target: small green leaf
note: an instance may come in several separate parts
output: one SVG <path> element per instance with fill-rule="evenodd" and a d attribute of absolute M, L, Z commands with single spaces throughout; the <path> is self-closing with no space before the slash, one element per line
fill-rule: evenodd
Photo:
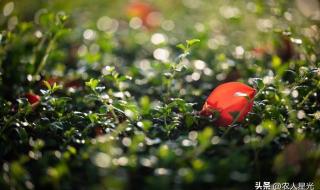
<path fill-rule="evenodd" d="M 77 151 L 76 148 L 72 146 L 68 146 L 67 148 L 70 153 L 74 155 L 78 152 Z"/>
<path fill-rule="evenodd" d="M 254 81 L 254 83 L 259 89 L 263 89 L 265 86 L 262 79 L 260 78 L 254 78 L 253 83 Z"/>
<path fill-rule="evenodd" d="M 273 56 L 272 59 L 272 67 L 276 69 L 277 68 L 281 65 L 281 58 L 277 56 Z"/>
<path fill-rule="evenodd" d="M 170 151 L 168 145 L 164 145 L 166 144 L 162 145 L 161 145 L 159 149 L 159 156 L 162 158 L 168 158 L 170 154 Z"/>
<path fill-rule="evenodd" d="M 185 45 L 181 44 L 179 44 L 175 47 L 179 48 L 185 52 L 186 50 L 187 52 L 187 47 L 186 49 Z"/>
<path fill-rule="evenodd" d="M 151 128 L 153 123 L 151 123 L 153 122 L 148 120 L 144 120 L 142 121 L 143 127 L 143 128 L 146 132 L 147 131 Z"/>
<path fill-rule="evenodd" d="M 92 123 L 93 123 L 97 122 L 99 118 L 97 114 L 95 113 L 92 113 L 88 114 L 88 117 L 91 122 Z"/>
<path fill-rule="evenodd" d="M 210 140 L 214 134 L 214 132 L 212 128 L 210 127 L 206 127 L 203 131 L 199 133 L 198 138 L 199 142 L 201 146 L 206 147 L 210 144 Z"/>
<path fill-rule="evenodd" d="M 187 116 L 186 114 L 185 120 L 187 127 L 192 127 L 192 126 L 194 123 L 195 122 L 193 116 L 188 114 Z"/>
<path fill-rule="evenodd" d="M 50 92 L 52 88 L 49 82 L 45 80 L 44 79 L 43 83 L 47 88 Z"/>
<path fill-rule="evenodd" d="M 140 98 L 139 102 L 141 109 L 142 113 L 144 114 L 148 114 L 150 110 L 151 106 L 150 98 L 148 96 L 144 96 Z"/>
<path fill-rule="evenodd" d="M 58 83 L 54 83 L 54 84 L 51 91 L 52 91 L 52 93 L 60 89 L 62 89 L 62 86 L 58 85 L 56 84 Z"/>
<path fill-rule="evenodd" d="M 100 81 L 96 79 L 92 79 L 91 77 L 90 81 L 89 81 L 85 83 L 86 85 L 86 86 L 90 87 L 94 92 L 96 88 L 99 82 Z"/>
<path fill-rule="evenodd" d="M 189 40 L 186 40 L 186 42 L 188 46 L 189 47 L 190 47 L 195 44 L 200 42 L 200 40 L 198 39 L 193 39 Z"/>

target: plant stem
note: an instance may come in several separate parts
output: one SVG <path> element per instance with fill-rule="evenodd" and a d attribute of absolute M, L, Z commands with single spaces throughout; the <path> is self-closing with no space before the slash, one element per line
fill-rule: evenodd
<path fill-rule="evenodd" d="M 315 87 L 317 88 L 315 88 L 309 92 L 297 106 L 297 107 L 301 107 L 308 99 L 308 98 L 320 88 L 320 82 L 318 82 L 317 86 Z"/>
<path fill-rule="evenodd" d="M 57 36 L 56 33 L 50 41 L 45 51 L 45 53 L 40 62 L 40 63 L 36 69 L 34 73 L 34 75 L 38 75 L 43 68 L 47 62 L 48 57 L 53 48 L 54 43 L 56 40 Z"/>
<path fill-rule="evenodd" d="M 101 94 L 98 94 L 94 89 L 93 91 L 94 93 L 105 106 L 108 107 L 108 108 L 110 111 L 112 115 L 116 122 L 117 123 L 119 123 L 119 119 L 114 110 L 117 109 L 118 112 L 119 109 L 108 103 L 99 95 Z M 120 111 L 123 113 L 124 113 L 122 110 Z"/>

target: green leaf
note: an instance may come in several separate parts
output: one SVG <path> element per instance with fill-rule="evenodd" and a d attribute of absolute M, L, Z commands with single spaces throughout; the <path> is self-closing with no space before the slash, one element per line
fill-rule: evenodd
<path fill-rule="evenodd" d="M 162 158 L 168 158 L 170 154 L 170 151 L 168 145 L 164 145 L 166 144 L 162 145 L 161 145 L 159 149 L 159 156 Z"/>
<path fill-rule="evenodd" d="M 95 113 L 92 113 L 88 114 L 88 117 L 91 122 L 92 123 L 93 123 L 97 122 L 99 118 L 97 114 Z"/>
<path fill-rule="evenodd" d="M 194 123 L 194 119 L 192 115 L 188 114 L 187 116 L 186 114 L 185 120 L 187 127 L 191 127 Z"/>
<path fill-rule="evenodd" d="M 190 47 L 195 44 L 200 42 L 200 40 L 198 39 L 193 39 L 189 40 L 186 40 L 187 46 Z"/>
<path fill-rule="evenodd" d="M 84 83 L 86 84 L 86 86 L 90 87 L 94 92 L 96 88 L 99 83 L 99 80 L 95 79 L 93 79 L 91 78 L 88 82 Z"/>
<path fill-rule="evenodd" d="M 264 84 L 262 79 L 260 78 L 254 78 L 253 83 L 254 81 L 255 87 L 256 85 L 259 89 L 263 89 L 265 86 L 265 84 Z"/>
<path fill-rule="evenodd" d="M 58 83 L 54 83 L 54 84 L 51 91 L 52 91 L 52 93 L 60 89 L 62 89 L 62 86 L 58 85 L 56 84 Z"/>
<path fill-rule="evenodd" d="M 198 139 L 201 146 L 205 147 L 209 145 L 210 144 L 210 140 L 211 138 L 214 134 L 214 132 L 212 128 L 211 127 L 207 127 L 200 133 L 199 134 Z"/>
<path fill-rule="evenodd" d="M 261 123 L 262 128 L 266 130 L 272 137 L 277 134 L 277 129 L 275 124 L 271 121 L 267 120 L 268 121 L 263 121 L 262 125 Z"/>
<path fill-rule="evenodd" d="M 143 127 L 143 128 L 146 132 L 147 131 L 151 128 L 153 123 L 151 122 L 153 121 L 148 120 L 144 120 L 142 121 Z"/>
<path fill-rule="evenodd" d="M 187 52 L 187 47 L 186 49 L 185 45 L 181 44 L 179 44 L 175 47 L 179 48 L 185 52 L 186 50 Z"/>
<path fill-rule="evenodd" d="M 49 82 L 45 80 L 44 79 L 43 83 L 47 88 L 50 92 L 52 88 Z"/>
<path fill-rule="evenodd" d="M 276 69 L 277 68 L 281 65 L 281 61 L 282 62 L 280 57 L 276 56 L 273 56 L 272 59 L 272 67 Z"/>
<path fill-rule="evenodd" d="M 139 103 L 141 107 L 142 113 L 144 114 L 148 114 L 150 110 L 151 106 L 150 98 L 148 96 L 144 96 L 140 98 Z"/>
<path fill-rule="evenodd" d="M 68 146 L 67 148 L 70 153 L 74 155 L 78 152 L 77 151 L 76 148 L 72 146 Z"/>

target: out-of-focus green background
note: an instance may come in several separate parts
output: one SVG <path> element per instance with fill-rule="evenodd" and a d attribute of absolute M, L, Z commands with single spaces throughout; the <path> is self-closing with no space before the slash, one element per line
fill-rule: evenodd
<path fill-rule="evenodd" d="M 201 189 L 254 189 L 256 182 L 298 183 L 305 182 L 319 188 L 320 86 L 320 0 L 140 0 L 131 1 L 119 0 L 1 0 L 0 6 L 0 189 Z M 231 81 L 239 81 L 257 89 L 253 109 L 243 121 L 224 128 L 216 126 L 214 117 L 203 117 L 198 114 L 210 92 L 219 85 Z M 38 95 L 38 102 L 31 105 L 26 94 Z"/>

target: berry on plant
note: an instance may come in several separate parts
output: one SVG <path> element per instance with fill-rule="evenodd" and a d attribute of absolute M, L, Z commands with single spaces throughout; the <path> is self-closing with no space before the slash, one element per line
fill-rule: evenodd
<path fill-rule="evenodd" d="M 38 103 L 39 101 L 40 103 L 41 97 L 40 96 L 31 92 L 29 94 L 28 92 L 25 96 L 27 99 L 29 103 L 33 105 Z"/>
<path fill-rule="evenodd" d="M 207 99 L 200 113 L 201 115 L 208 116 L 212 115 L 214 112 L 218 112 L 219 115 L 216 121 L 217 125 L 222 126 L 227 126 L 231 124 L 236 120 L 237 122 L 241 122 L 251 110 L 253 106 L 253 101 L 256 91 L 256 90 L 242 83 L 238 82 L 229 82 L 218 86 L 211 93 Z"/>

